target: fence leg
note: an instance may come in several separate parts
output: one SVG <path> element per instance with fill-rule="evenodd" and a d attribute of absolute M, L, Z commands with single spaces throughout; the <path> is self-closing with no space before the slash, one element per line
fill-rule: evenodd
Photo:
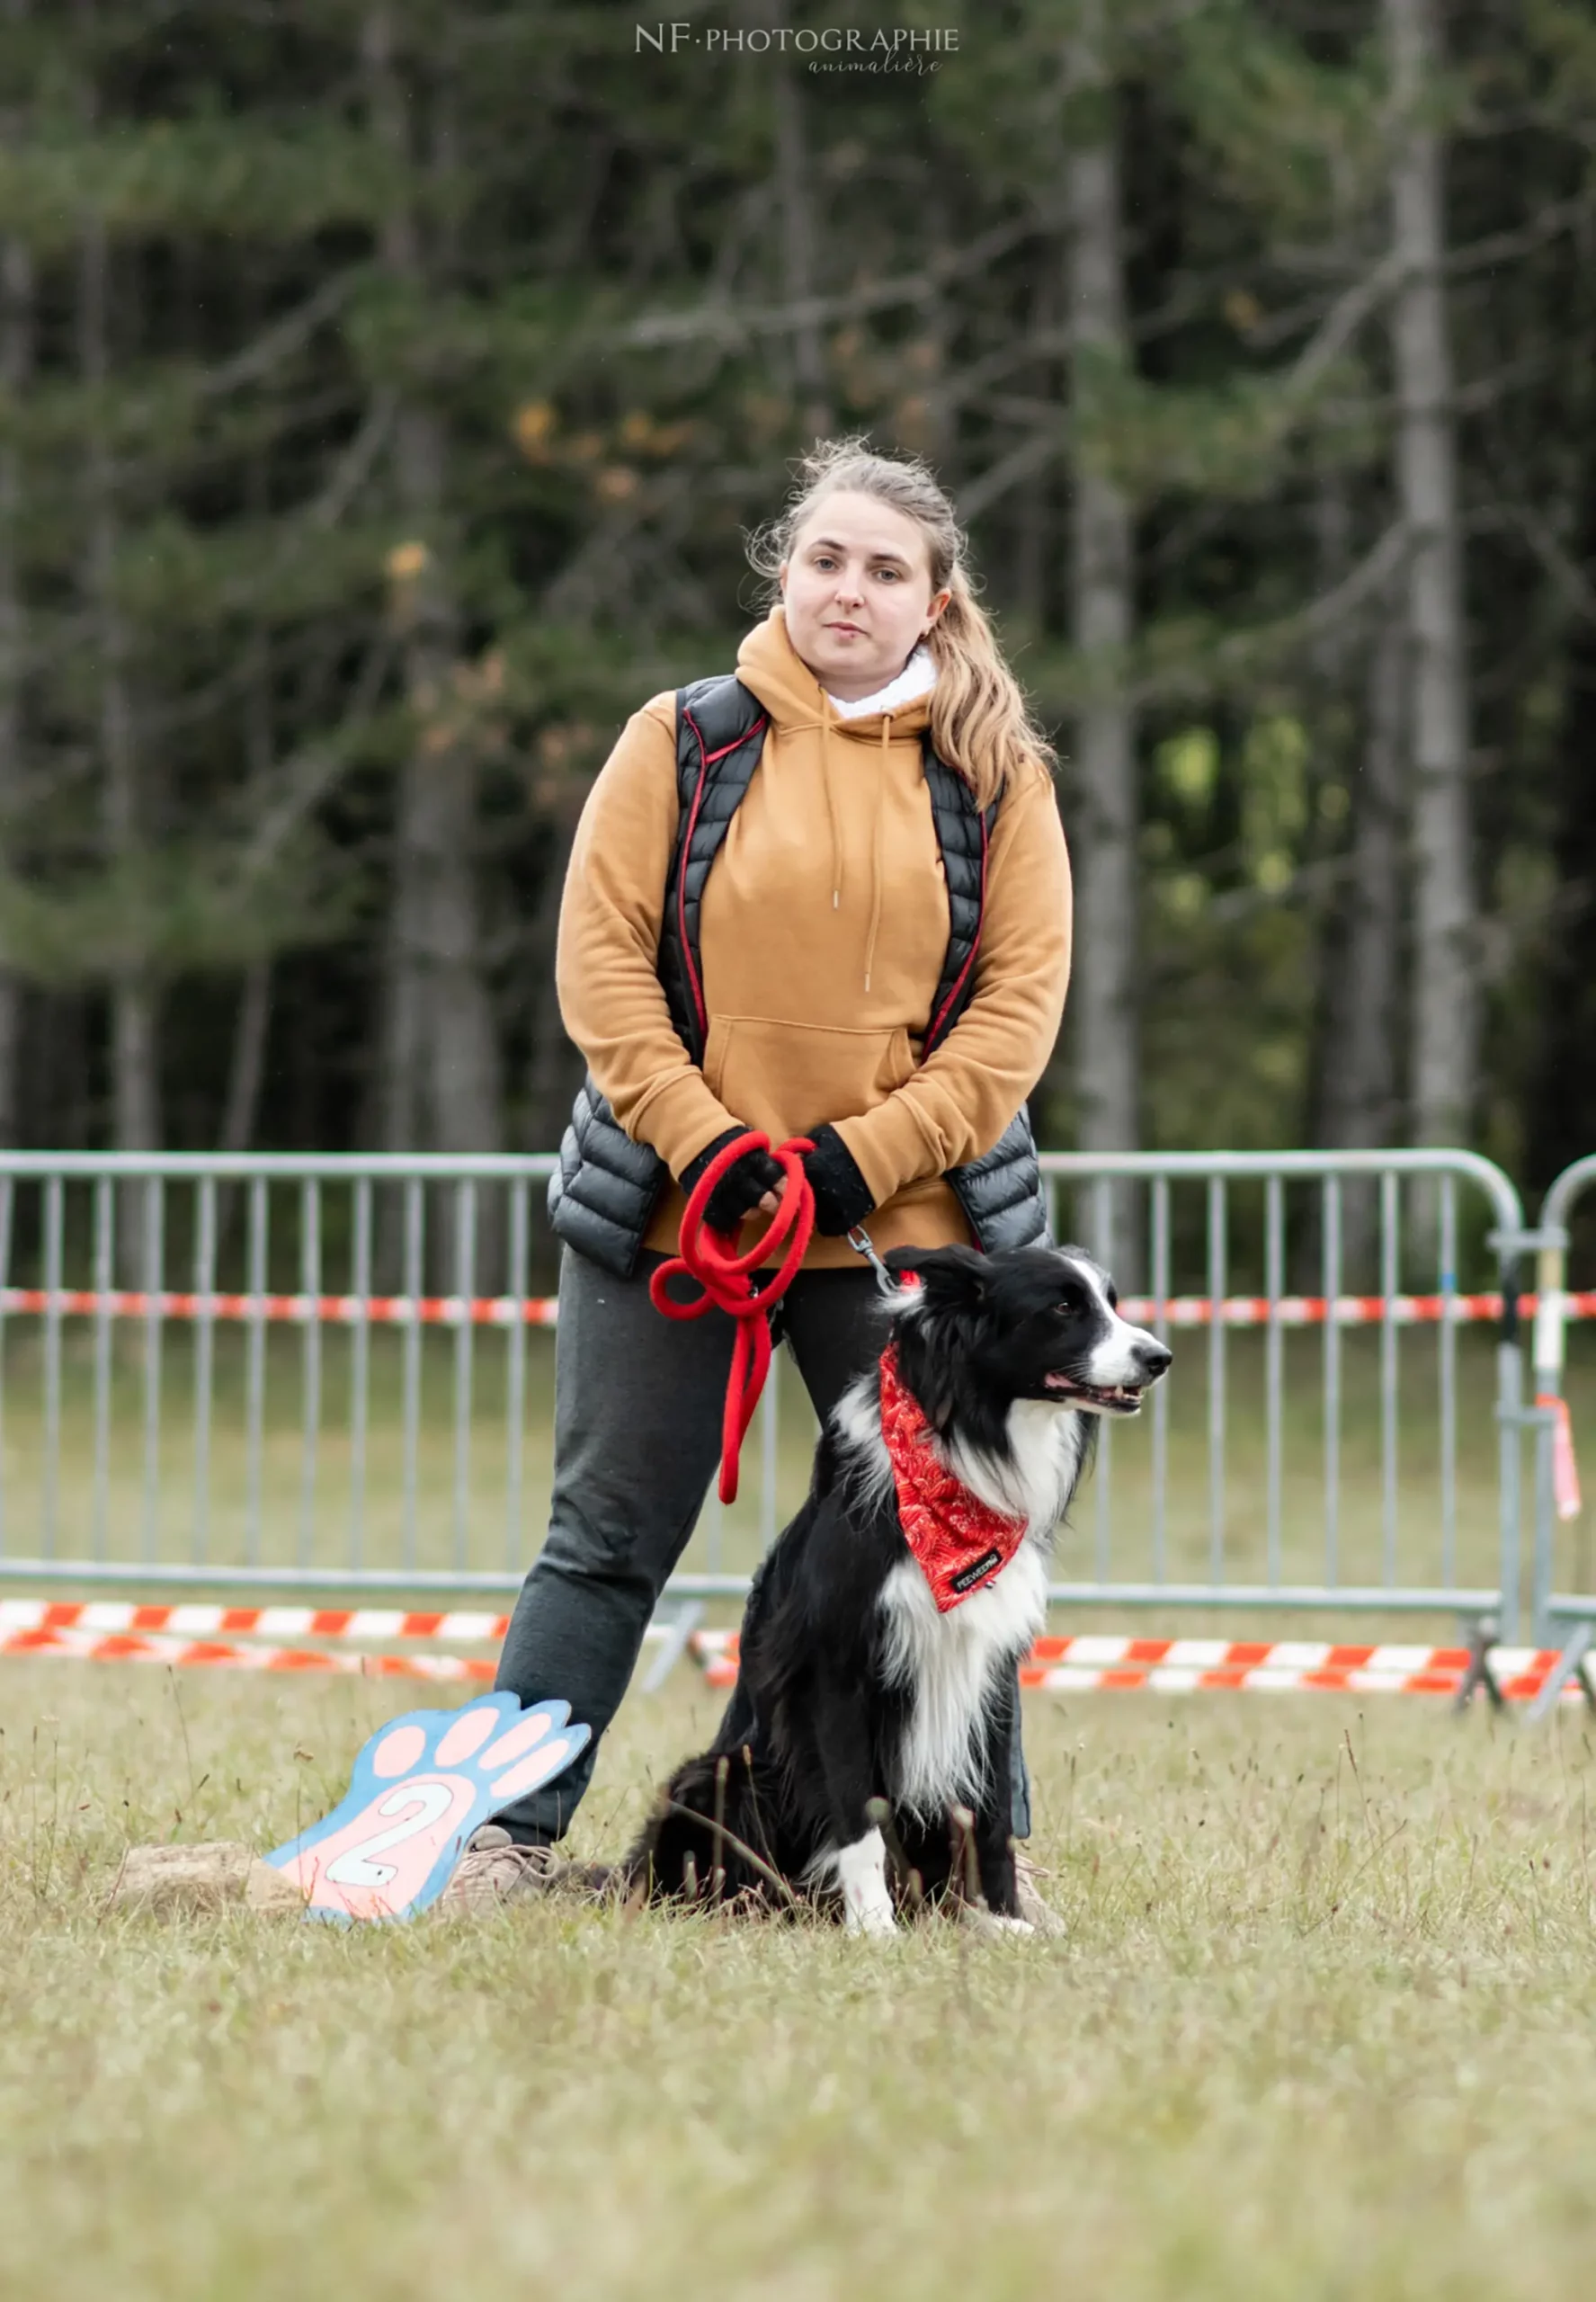
<path fill-rule="evenodd" d="M 1531 1572 L 1533 1636 L 1538 1646 L 1548 1645 L 1552 1634 L 1548 1608 L 1554 1576 L 1555 1515 L 1553 1485 L 1553 1454 L 1556 1418 L 1538 1403 L 1524 1418 L 1533 1421 L 1533 1554 Z"/>
<path fill-rule="evenodd" d="M 1470 1659 L 1454 1700 L 1454 1712 L 1460 1715 L 1468 1711 L 1476 1689 L 1484 1689 L 1492 1709 L 1500 1712 L 1505 1706 L 1505 1699 L 1489 1664 L 1491 1651 L 1500 1641 L 1500 1628 L 1496 1621 L 1487 1618 L 1471 1626 L 1468 1641 Z"/>
<path fill-rule="evenodd" d="M 1534 1566 L 1535 1636 L 1538 1645 L 1548 1644 L 1551 1634 L 1548 1607 L 1555 1575 L 1556 1504 L 1555 1489 L 1556 1403 L 1562 1391 L 1565 1343 L 1566 1234 L 1561 1226 L 1543 1227 L 1538 1236 L 1538 1305 L 1533 1331 L 1534 1400 L 1538 1426 L 1535 1434 Z"/>
<path fill-rule="evenodd" d="M 1499 1511 L 1502 1636 L 1511 1642 L 1517 1635 L 1520 1604 L 1520 1451 L 1523 1408 L 1521 1353 L 1518 1332 L 1518 1267 L 1516 1255 L 1503 1252 L 1501 1262 L 1503 1315 L 1497 1349 L 1499 1446 Z"/>
<path fill-rule="evenodd" d="M 1577 1679 L 1588 1709 L 1596 1710 L 1596 1700 L 1585 1659 L 1593 1631 L 1588 1621 L 1576 1624 L 1527 1714 L 1526 1724 L 1538 1724 L 1551 1714 L 1570 1678 Z"/>
<path fill-rule="evenodd" d="M 692 1601 L 681 1602 L 674 1614 L 665 1625 L 665 1636 L 645 1676 L 641 1690 L 646 1695 L 658 1691 L 685 1652 L 691 1637 L 701 1620 L 705 1611 L 702 1602 Z"/>

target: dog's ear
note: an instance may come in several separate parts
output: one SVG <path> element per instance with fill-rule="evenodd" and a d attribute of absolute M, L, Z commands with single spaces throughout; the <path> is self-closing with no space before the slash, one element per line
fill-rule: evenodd
<path fill-rule="evenodd" d="M 897 1246 L 887 1250 L 881 1259 L 888 1271 L 900 1278 L 917 1276 L 921 1266 L 927 1255 L 933 1251 L 910 1246 Z"/>
<path fill-rule="evenodd" d="M 924 1251 L 913 1248 L 889 1249 L 881 1260 L 888 1274 L 896 1280 L 896 1307 L 900 1308 L 919 1298 L 921 1289 L 918 1264 Z"/>
<path fill-rule="evenodd" d="M 887 1259 L 892 1267 L 912 1270 L 923 1287 L 927 1311 L 936 1312 L 972 1311 L 984 1306 L 990 1280 L 988 1259 L 975 1249 L 955 1245 L 931 1250 L 903 1250 Z"/>

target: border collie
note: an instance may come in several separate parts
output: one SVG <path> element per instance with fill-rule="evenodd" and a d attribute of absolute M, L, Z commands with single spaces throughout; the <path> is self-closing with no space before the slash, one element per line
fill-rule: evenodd
<path fill-rule="evenodd" d="M 658 1900 L 729 1895 L 793 1907 L 804 1897 L 841 1908 L 850 1932 L 890 1933 L 899 1903 L 962 1897 L 1021 1929 L 1010 1825 L 1012 1740 L 1017 1726 L 1016 1667 L 1043 1626 L 1052 1537 L 1090 1458 L 1099 1417 L 1134 1415 L 1172 1356 L 1163 1342 L 1119 1318 L 1110 1278 L 1082 1249 L 1038 1246 L 985 1255 L 963 1247 L 894 1254 L 900 1290 L 883 1308 L 889 1325 L 879 1363 L 844 1395 L 819 1443 L 810 1494 L 756 1575 L 741 1630 L 739 1687 L 711 1749 L 676 1770 L 625 1865 L 633 1891 Z"/>

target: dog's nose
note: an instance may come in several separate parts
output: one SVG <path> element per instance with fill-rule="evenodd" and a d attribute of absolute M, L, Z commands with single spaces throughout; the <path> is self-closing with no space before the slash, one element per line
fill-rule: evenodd
<path fill-rule="evenodd" d="M 1133 1357 L 1149 1382 L 1158 1379 L 1171 1364 L 1173 1354 L 1170 1348 L 1156 1340 L 1149 1338 L 1134 1346 Z"/>

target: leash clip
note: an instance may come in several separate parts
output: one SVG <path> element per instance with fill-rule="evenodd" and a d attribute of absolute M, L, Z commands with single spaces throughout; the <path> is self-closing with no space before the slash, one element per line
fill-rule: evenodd
<path fill-rule="evenodd" d="M 898 1281 L 887 1268 L 862 1225 L 853 1225 L 845 1234 L 848 1245 L 869 1263 L 878 1289 L 884 1296 L 896 1298 L 899 1291 Z"/>

